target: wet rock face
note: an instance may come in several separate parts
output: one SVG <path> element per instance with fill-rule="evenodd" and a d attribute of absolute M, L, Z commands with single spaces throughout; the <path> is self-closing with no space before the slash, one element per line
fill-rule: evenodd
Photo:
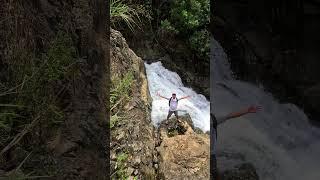
<path fill-rule="evenodd" d="M 189 116 L 186 117 L 181 117 L 178 119 L 182 122 L 178 122 L 175 118 L 171 119 L 166 125 L 164 121 L 160 126 L 159 132 L 161 143 L 157 148 L 159 155 L 159 169 L 158 173 L 159 175 L 158 179 L 209 179 L 209 158 L 210 154 L 209 143 L 210 143 L 208 134 L 198 134 L 194 132 L 192 128 L 192 124 L 187 123 L 192 122 Z"/>

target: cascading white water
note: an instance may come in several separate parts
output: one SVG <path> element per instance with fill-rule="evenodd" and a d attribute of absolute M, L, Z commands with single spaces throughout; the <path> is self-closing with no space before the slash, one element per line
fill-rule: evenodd
<path fill-rule="evenodd" d="M 184 86 L 178 74 L 170 71 L 162 66 L 161 61 L 150 64 L 145 63 L 147 77 L 148 81 L 149 89 L 152 99 L 152 107 L 151 118 L 155 126 L 158 126 L 160 122 L 166 119 L 168 112 L 169 108 L 169 104 L 168 100 L 160 98 L 156 95 L 158 91 L 162 96 L 170 98 L 172 93 L 176 93 L 178 100 L 178 114 L 184 114 L 188 113 L 192 119 L 194 126 L 199 128 L 205 132 L 210 130 L 210 102 L 202 95 L 195 92 L 190 88 Z M 179 97 L 188 96 L 189 94 L 191 98 L 179 100 Z M 174 115 L 171 116 L 174 117 Z"/>
<path fill-rule="evenodd" d="M 235 80 L 230 69 L 227 56 L 222 48 L 212 36 L 211 41 L 211 96 L 212 104 L 211 111 L 217 116 L 222 116 L 228 113 L 242 109 L 252 104 L 262 106 L 262 110 L 255 114 L 251 114 L 225 122 L 218 127 L 218 142 L 217 146 L 218 156 L 218 166 L 221 170 L 230 168 L 236 164 L 243 162 L 251 162 L 255 167 L 261 180 L 320 180 L 320 173 L 319 169 L 320 165 L 320 129 L 314 127 L 309 124 L 307 116 L 297 107 L 293 104 L 280 104 L 271 94 L 256 86 L 246 82 Z"/>

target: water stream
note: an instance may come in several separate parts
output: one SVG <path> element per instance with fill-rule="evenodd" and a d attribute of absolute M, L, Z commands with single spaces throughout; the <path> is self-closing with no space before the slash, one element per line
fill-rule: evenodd
<path fill-rule="evenodd" d="M 205 132 L 210 130 L 210 102 L 206 99 L 204 95 L 198 94 L 189 87 L 185 87 L 182 82 L 178 74 L 167 69 L 163 67 L 161 62 L 160 61 L 150 64 L 145 63 L 147 77 L 148 81 L 149 89 L 152 99 L 152 107 L 151 118 L 155 126 L 158 126 L 160 122 L 166 119 L 168 112 L 169 108 L 169 104 L 168 100 L 160 98 L 156 95 L 158 91 L 164 97 L 170 98 L 172 93 L 176 93 L 178 100 L 178 114 L 182 115 L 188 113 L 192 119 L 194 126 L 199 128 Z M 179 100 L 179 98 L 190 94 L 191 98 Z M 174 118 L 174 115 L 170 116 Z"/>
<path fill-rule="evenodd" d="M 217 148 L 218 160 L 218 166 L 221 170 L 230 168 L 238 163 L 248 162 L 252 163 L 255 167 L 261 180 L 320 180 L 320 173 L 319 169 L 320 165 L 320 129 L 312 126 L 303 111 L 293 104 L 287 103 L 281 104 L 269 93 L 262 88 L 252 84 L 234 79 L 233 74 L 230 68 L 227 56 L 220 44 L 213 38 L 211 38 L 211 75 L 211 94 L 212 104 L 211 111 L 217 116 L 222 116 L 233 111 L 236 111 L 253 104 L 262 106 L 263 110 L 258 113 L 248 115 L 228 121 L 218 127 L 218 144 Z"/>

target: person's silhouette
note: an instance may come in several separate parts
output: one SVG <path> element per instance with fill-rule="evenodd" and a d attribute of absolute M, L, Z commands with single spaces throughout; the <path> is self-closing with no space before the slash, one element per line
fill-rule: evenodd
<path fill-rule="evenodd" d="M 220 116 L 216 117 L 213 113 L 210 113 L 211 123 L 210 122 L 211 127 L 210 140 L 211 141 L 210 150 L 211 155 L 210 162 L 210 169 L 212 178 L 211 179 L 215 180 L 219 180 L 221 179 L 221 175 L 219 173 L 217 166 L 216 152 L 217 132 L 217 128 L 219 124 L 221 124 L 230 119 L 236 118 L 247 114 L 250 113 L 255 113 L 261 109 L 261 107 L 257 106 L 251 106 L 241 111 L 231 113 L 225 116 Z"/>

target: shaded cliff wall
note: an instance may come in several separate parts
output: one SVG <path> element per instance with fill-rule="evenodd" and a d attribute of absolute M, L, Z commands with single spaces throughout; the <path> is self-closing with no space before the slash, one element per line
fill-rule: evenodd
<path fill-rule="evenodd" d="M 261 83 L 281 100 L 296 103 L 306 111 L 312 119 L 319 115 L 320 111 L 318 103 L 320 94 L 319 90 L 320 74 L 317 68 L 320 64 L 318 60 L 320 56 L 320 52 L 317 47 L 320 42 L 320 37 L 319 33 L 320 27 L 320 2 L 315 0 L 308 1 L 298 0 L 288 1 L 284 0 L 278 1 L 271 1 L 261 0 L 257 1 L 249 0 L 238 1 L 228 0 L 226 1 L 219 1 L 215 3 L 211 29 L 213 35 L 222 45 L 229 56 L 232 67 L 238 78 L 258 83 Z"/>

